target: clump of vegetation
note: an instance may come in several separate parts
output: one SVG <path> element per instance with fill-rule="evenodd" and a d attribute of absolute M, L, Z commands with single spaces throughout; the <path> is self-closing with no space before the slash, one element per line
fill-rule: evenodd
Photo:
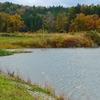
<path fill-rule="evenodd" d="M 47 40 L 47 45 L 50 47 L 54 47 L 59 48 L 63 47 L 64 48 L 68 48 L 72 47 L 70 48 L 75 47 L 92 47 L 94 45 L 93 41 L 90 40 L 85 37 L 85 36 L 78 33 L 78 34 L 71 35 L 69 34 L 59 35 L 55 37 L 53 37 Z"/>
<path fill-rule="evenodd" d="M 6 50 L 0 49 L 0 56 L 5 56 L 14 54 L 11 52 Z"/>
<path fill-rule="evenodd" d="M 0 56 L 6 56 L 11 55 L 17 53 L 32 53 L 32 51 L 24 50 L 20 49 L 16 50 L 8 50 L 0 49 Z"/>
<path fill-rule="evenodd" d="M 100 46 L 100 34 L 96 31 L 90 31 L 86 33 L 86 37 L 90 40 L 92 40 L 95 44 L 96 45 Z"/>

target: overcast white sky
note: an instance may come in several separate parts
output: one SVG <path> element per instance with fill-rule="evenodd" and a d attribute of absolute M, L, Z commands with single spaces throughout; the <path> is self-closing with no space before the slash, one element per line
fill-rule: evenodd
<path fill-rule="evenodd" d="M 79 3 L 80 4 L 87 4 L 88 5 L 93 4 L 97 5 L 95 4 L 100 4 L 100 0 L 0 0 L 0 2 L 6 2 L 6 1 L 19 4 L 33 6 L 33 5 L 38 6 L 46 6 L 47 7 L 55 5 L 53 6 L 59 6 L 60 5 L 66 7 L 75 6 Z"/>

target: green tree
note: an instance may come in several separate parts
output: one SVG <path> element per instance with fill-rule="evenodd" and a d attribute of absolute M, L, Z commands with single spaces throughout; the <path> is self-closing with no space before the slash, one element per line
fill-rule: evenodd
<path fill-rule="evenodd" d="M 67 21 L 68 22 L 67 27 L 67 31 L 69 31 L 69 27 L 70 27 L 71 20 L 75 18 L 75 7 L 70 7 L 68 12 Z"/>
<path fill-rule="evenodd" d="M 59 13 L 56 18 L 56 28 L 58 32 L 64 32 L 65 31 L 65 27 L 67 24 L 67 17 L 65 12 L 61 13 Z"/>
<path fill-rule="evenodd" d="M 50 32 L 54 32 L 55 30 L 55 15 L 54 17 L 53 13 L 49 12 L 47 12 L 47 14 L 43 16 L 43 23 L 47 28 L 49 33 Z"/>
<path fill-rule="evenodd" d="M 42 15 L 41 14 L 39 15 L 40 14 L 36 15 L 34 18 L 33 29 L 35 31 L 36 31 L 42 28 Z"/>

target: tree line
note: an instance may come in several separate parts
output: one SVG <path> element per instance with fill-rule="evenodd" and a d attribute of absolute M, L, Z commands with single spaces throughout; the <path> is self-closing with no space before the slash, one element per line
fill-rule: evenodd
<path fill-rule="evenodd" d="M 63 32 L 68 32 L 83 31 L 96 30 L 100 32 L 100 4 L 96 5 L 93 4 L 89 5 L 82 4 L 78 4 L 75 6 L 70 7 L 56 6 L 49 7 L 39 6 L 36 7 L 35 5 L 31 6 L 25 6 L 17 4 L 15 4 L 8 2 L 3 2 L 5 3 L 0 3 L 0 32 L 19 32 L 17 31 L 24 32 L 40 32 L 45 31 L 49 33 L 54 32 L 58 32 L 62 33 Z"/>

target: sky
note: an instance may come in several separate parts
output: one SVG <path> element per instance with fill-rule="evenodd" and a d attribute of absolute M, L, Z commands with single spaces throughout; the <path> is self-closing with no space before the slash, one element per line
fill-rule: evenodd
<path fill-rule="evenodd" d="M 46 6 L 47 7 L 55 5 L 53 6 L 59 6 L 60 5 L 66 7 L 76 6 L 78 3 L 81 4 L 85 4 L 89 5 L 92 4 L 96 4 L 94 5 L 100 4 L 100 0 L 0 0 L 0 2 L 10 2 L 18 4 L 26 5 L 31 6 L 35 5 L 36 6 Z"/>

